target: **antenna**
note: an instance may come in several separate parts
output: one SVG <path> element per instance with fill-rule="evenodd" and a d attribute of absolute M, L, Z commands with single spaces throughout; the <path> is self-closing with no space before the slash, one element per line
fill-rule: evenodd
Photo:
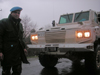
<path fill-rule="evenodd" d="M 54 6 L 54 2 L 52 3 L 53 5 L 53 20 L 54 18 L 54 11 L 55 7 Z"/>
<path fill-rule="evenodd" d="M 0 9 L 1 12 L 3 10 L 1 9 Z"/>
<path fill-rule="evenodd" d="M 52 25 L 54 28 L 55 24 L 55 19 L 54 21 L 55 17 L 55 9 L 54 11 L 55 7 L 54 6 L 54 2 L 52 3 L 53 5 L 53 14 L 52 12 L 53 16 L 53 18 Z"/>
<path fill-rule="evenodd" d="M 3 10 L 1 9 L 0 9 L 1 12 Z M 2 12 L 1 15 L 2 17 Z M 0 18 L 1 20 L 1 16 Z"/>

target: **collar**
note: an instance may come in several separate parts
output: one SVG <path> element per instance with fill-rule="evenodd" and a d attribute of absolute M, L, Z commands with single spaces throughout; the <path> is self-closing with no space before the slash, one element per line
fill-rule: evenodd
<path fill-rule="evenodd" d="M 9 19 L 16 23 L 18 23 L 22 20 L 20 18 L 18 19 L 13 18 L 11 15 L 11 13 L 8 17 Z"/>

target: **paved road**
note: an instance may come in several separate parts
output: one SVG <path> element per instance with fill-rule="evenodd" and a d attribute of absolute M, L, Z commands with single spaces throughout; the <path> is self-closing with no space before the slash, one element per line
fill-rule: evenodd
<path fill-rule="evenodd" d="M 38 58 L 33 58 L 29 59 L 31 64 L 29 65 L 23 64 L 23 70 L 22 75 L 90 75 L 92 74 L 88 74 L 88 73 L 85 68 L 84 63 L 84 59 L 83 62 L 82 60 L 80 64 L 76 64 L 72 65 L 72 61 L 71 61 L 67 59 L 61 59 L 59 60 L 57 66 L 56 64 L 55 68 L 49 69 L 42 67 L 39 62 Z M 98 74 L 99 75 L 100 75 L 100 73 Z"/>
<path fill-rule="evenodd" d="M 29 60 L 31 64 L 30 65 L 28 64 L 23 64 L 22 67 L 23 65 L 23 70 L 22 75 L 90 75 L 92 74 L 88 74 L 84 66 L 84 62 L 83 61 L 79 64 L 76 64 L 72 65 L 72 61 L 71 61 L 67 59 L 61 59 L 59 60 L 57 65 L 54 67 L 56 68 L 48 69 L 41 66 L 37 57 L 35 58 L 31 58 L 27 60 Z M 99 70 L 98 74 L 99 73 L 98 75 L 100 75 L 100 70 Z M 1 72 L 1 68 L 0 70 Z"/>
<path fill-rule="evenodd" d="M 62 63 L 60 59 L 59 62 L 56 66 L 56 68 L 51 69 L 47 69 L 41 66 L 38 59 L 37 58 L 34 58 L 30 60 L 34 60 L 29 62 L 32 64 L 29 65 L 23 64 L 23 71 L 22 75 L 59 75 L 57 74 L 61 75 L 61 74 L 66 72 L 70 73 L 71 69 L 71 63 L 72 65 L 71 61 L 70 61 L 67 59 L 63 59 L 63 61 Z M 67 65 L 66 63 L 67 61 Z"/>

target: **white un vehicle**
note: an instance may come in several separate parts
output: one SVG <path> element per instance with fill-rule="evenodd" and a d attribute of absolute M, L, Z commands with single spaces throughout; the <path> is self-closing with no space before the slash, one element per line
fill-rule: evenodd
<path fill-rule="evenodd" d="M 65 14 L 60 16 L 60 18 L 58 24 L 55 25 L 55 24 L 53 20 L 53 27 L 49 28 L 45 30 L 46 29 L 41 29 L 35 33 L 31 33 L 31 34 L 30 38 L 31 36 L 32 48 L 33 46 L 34 50 L 38 50 L 40 51 L 39 56 L 39 61 L 42 66 L 47 67 L 54 67 L 57 63 L 59 58 L 67 58 L 73 61 L 74 62 L 81 61 L 79 60 L 85 59 L 85 65 L 87 69 L 92 70 L 94 71 L 95 69 L 100 68 L 100 15 L 99 11 L 98 13 L 92 10 L 87 10 L 89 11 L 83 11 L 75 13 Z"/>

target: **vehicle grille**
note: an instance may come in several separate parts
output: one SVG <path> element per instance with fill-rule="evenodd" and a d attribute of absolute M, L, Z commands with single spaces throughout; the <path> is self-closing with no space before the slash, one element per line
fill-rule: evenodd
<path fill-rule="evenodd" d="M 45 35 L 46 41 L 46 43 L 64 43 L 65 41 L 65 35 L 66 31 L 48 31 L 48 33 L 47 31 Z"/>

